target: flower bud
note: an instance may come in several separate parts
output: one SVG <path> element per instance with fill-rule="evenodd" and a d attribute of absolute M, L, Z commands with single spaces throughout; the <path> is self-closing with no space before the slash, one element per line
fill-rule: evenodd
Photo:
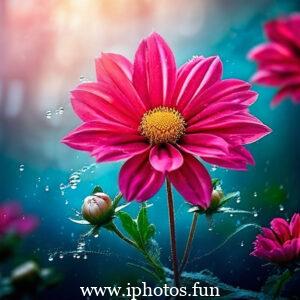
<path fill-rule="evenodd" d="M 11 274 L 11 281 L 14 285 L 19 287 L 23 286 L 25 287 L 29 287 L 35 284 L 40 278 L 40 269 L 38 265 L 35 262 L 31 261 L 27 261 L 14 269 Z"/>
<path fill-rule="evenodd" d="M 101 225 L 106 223 L 112 218 L 113 214 L 112 202 L 110 198 L 107 194 L 103 193 L 95 193 L 94 195 L 86 197 L 82 206 L 82 214 L 83 218 L 91 224 L 94 225 Z"/>
<path fill-rule="evenodd" d="M 213 207 L 214 208 L 219 206 L 220 202 L 224 195 L 222 190 L 220 190 L 214 189 L 212 193 L 211 207 Z"/>

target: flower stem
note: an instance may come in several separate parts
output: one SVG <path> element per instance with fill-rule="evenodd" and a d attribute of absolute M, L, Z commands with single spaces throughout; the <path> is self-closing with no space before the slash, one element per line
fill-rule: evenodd
<path fill-rule="evenodd" d="M 179 273 L 178 264 L 177 253 L 176 242 L 175 223 L 174 210 L 173 197 L 171 185 L 170 181 L 167 178 L 166 181 L 167 199 L 168 203 L 169 217 L 170 238 L 171 244 L 171 252 L 173 268 L 174 276 L 174 283 L 177 288 L 179 288 L 180 284 L 179 279 Z"/>
<path fill-rule="evenodd" d="M 109 230 L 113 231 L 114 233 L 124 241 L 135 248 L 139 249 L 139 248 L 134 241 L 131 240 L 125 236 L 123 234 L 115 225 L 116 224 L 111 223 Z"/>
<path fill-rule="evenodd" d="M 190 228 L 189 234 L 185 249 L 182 261 L 181 262 L 180 268 L 179 271 L 180 275 L 182 273 L 185 267 L 188 262 L 189 256 L 190 256 L 191 248 L 195 233 L 196 232 L 197 222 L 199 214 L 196 212 L 194 212 L 192 222 Z"/>

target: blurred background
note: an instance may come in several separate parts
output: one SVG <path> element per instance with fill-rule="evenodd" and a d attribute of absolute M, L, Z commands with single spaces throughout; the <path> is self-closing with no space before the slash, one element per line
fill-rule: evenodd
<path fill-rule="evenodd" d="M 43 295 L 44 299 L 81 299 L 79 285 L 110 285 L 150 278 L 125 265 L 136 258 L 134 252 L 110 235 L 103 232 L 98 239 L 87 240 L 84 249 L 100 253 L 74 256 L 71 252 L 60 259 L 57 253 L 77 250 L 79 236 L 85 229 L 67 220 L 80 208 L 82 200 L 97 183 L 112 196 L 118 192 L 117 180 L 120 163 L 95 165 L 88 155 L 73 150 L 60 143 L 61 138 L 80 122 L 71 109 L 69 101 L 69 91 L 82 81 L 95 79 L 94 59 L 101 51 L 121 53 L 131 59 L 140 40 L 154 30 L 160 33 L 169 43 L 175 54 L 178 66 L 195 55 L 220 55 L 224 65 L 224 78 L 232 77 L 248 80 L 255 71 L 255 65 L 246 59 L 247 52 L 255 45 L 266 40 L 261 27 L 269 19 L 300 10 L 300 1 L 250 0 L 162 0 L 158 1 L 144 0 L 0 0 L 0 165 L 0 202 L 19 200 L 27 211 L 38 216 L 41 220 L 39 228 L 26 241 L 22 251 L 24 257 L 34 257 L 47 266 L 55 267 L 64 274 L 64 283 Z M 257 212 L 256 217 L 230 216 L 217 216 L 211 229 L 204 218 L 200 221 L 192 255 L 194 260 L 188 268 L 193 272 L 207 268 L 226 283 L 257 291 L 270 271 L 260 260 L 249 256 L 257 230 L 250 229 L 236 236 L 222 248 L 204 260 L 198 258 L 218 245 L 241 224 L 252 222 L 267 225 L 272 217 L 279 216 L 288 218 L 298 210 L 300 188 L 299 184 L 300 154 L 299 123 L 300 107 L 286 101 L 274 109 L 269 108 L 275 89 L 253 86 L 261 95 L 251 109 L 252 113 L 273 129 L 272 134 L 249 147 L 257 163 L 246 172 L 229 171 L 208 166 L 212 177 L 222 178 L 224 192 L 240 191 L 242 197 L 230 206 Z M 151 201 L 155 205 L 150 209 L 151 219 L 158 227 L 158 240 L 162 248 L 162 260 L 169 266 L 169 250 L 167 214 L 165 195 L 163 189 Z M 177 226 L 180 254 L 183 249 L 191 218 L 181 197 L 176 194 Z M 132 204 L 129 211 L 135 212 L 139 206 Z M 297 285 L 292 281 L 290 289 Z"/>

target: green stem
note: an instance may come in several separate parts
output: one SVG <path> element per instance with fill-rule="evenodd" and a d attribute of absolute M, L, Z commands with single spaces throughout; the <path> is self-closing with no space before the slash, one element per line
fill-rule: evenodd
<path fill-rule="evenodd" d="M 180 286 L 179 275 L 178 263 L 177 254 L 176 239 L 175 224 L 174 209 L 173 198 L 172 189 L 170 181 L 167 178 L 166 181 L 167 199 L 168 203 L 169 217 L 170 238 L 171 244 L 171 251 L 172 261 L 174 276 L 174 283 L 177 288 L 181 287 Z"/>
<path fill-rule="evenodd" d="M 108 229 L 115 233 L 115 234 L 125 242 L 130 245 L 137 249 L 139 249 L 139 248 L 136 243 L 125 236 L 123 234 L 116 226 L 115 224 L 111 223 L 111 224 Z"/>
<path fill-rule="evenodd" d="M 182 261 L 181 262 L 180 268 L 179 271 L 180 275 L 182 273 L 188 261 L 190 255 L 192 244 L 196 230 L 198 218 L 199 214 L 196 212 L 194 212 L 192 222 L 190 228 L 189 234 L 185 249 Z"/>

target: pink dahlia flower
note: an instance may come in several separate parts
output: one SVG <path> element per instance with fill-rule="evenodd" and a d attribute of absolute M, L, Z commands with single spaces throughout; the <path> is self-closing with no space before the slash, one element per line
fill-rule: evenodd
<path fill-rule="evenodd" d="M 300 258 L 300 214 L 296 212 L 293 216 L 289 224 L 286 220 L 280 218 L 276 218 L 271 221 L 271 229 L 267 228 L 262 228 L 262 234 L 257 235 L 254 245 L 254 251 L 250 254 L 257 257 L 265 259 L 272 262 L 282 264 L 291 262 L 296 260 Z"/>
<path fill-rule="evenodd" d="M 0 237 L 8 233 L 15 233 L 21 236 L 26 235 L 30 233 L 36 228 L 38 224 L 38 220 L 35 216 L 25 215 L 23 214 L 22 209 L 19 203 L 15 202 L 8 202 L 0 205 Z"/>
<path fill-rule="evenodd" d="M 264 85 L 278 87 L 279 90 L 271 102 L 273 106 L 277 105 L 287 97 L 290 97 L 296 103 L 300 103 L 300 13 L 296 14 L 293 14 L 288 17 L 278 19 L 270 21 L 265 24 L 265 32 L 269 42 L 258 46 L 249 52 L 249 58 L 256 61 L 258 68 L 257 73 L 253 76 L 252 80 L 257 83 Z"/>
<path fill-rule="evenodd" d="M 250 90 L 250 84 L 236 79 L 221 80 L 222 72 L 222 63 L 218 57 L 195 57 L 177 69 L 173 53 L 160 35 L 154 33 L 141 42 L 136 52 L 133 64 L 123 56 L 116 54 L 102 54 L 96 61 L 97 82 L 81 83 L 72 93 L 71 99 L 73 108 L 84 123 L 62 139 L 64 143 L 73 148 L 89 152 L 100 162 L 127 160 L 121 169 L 119 177 L 119 188 L 127 200 L 146 201 L 160 189 L 166 176 L 182 196 L 192 204 L 207 208 L 211 202 L 212 187 L 210 175 L 196 156 L 209 163 L 232 169 L 245 170 L 247 164 L 254 164 L 252 156 L 243 146 L 256 141 L 270 132 L 269 128 L 249 113 L 248 108 L 257 98 L 257 94 Z"/>

